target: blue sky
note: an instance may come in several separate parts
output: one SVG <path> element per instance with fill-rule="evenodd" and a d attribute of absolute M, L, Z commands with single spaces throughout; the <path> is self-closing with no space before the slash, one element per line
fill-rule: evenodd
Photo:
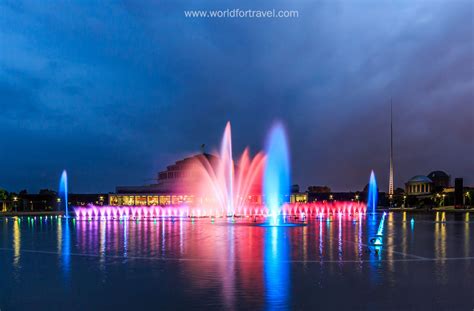
<path fill-rule="evenodd" d="M 389 105 L 393 98 L 394 113 L 396 186 L 401 186 L 411 176 L 441 169 L 456 177 L 465 177 L 468 184 L 474 184 L 474 24 L 474 5 L 472 1 L 455 0 L 451 1 L 252 1 L 2 1 L 0 5 L 0 130 L 2 138 L 0 150 L 0 186 L 14 192 L 25 188 L 33 192 L 41 188 L 56 188 L 62 168 L 68 169 L 71 192 L 113 191 L 116 185 L 148 184 L 157 172 L 181 157 L 198 152 L 202 142 L 211 150 L 217 148 L 226 122 L 230 120 L 233 128 L 234 154 L 239 154 L 247 144 L 255 152 L 263 148 L 268 130 L 276 119 L 286 124 L 290 142 L 293 180 L 304 188 L 309 185 L 329 185 L 335 190 L 359 190 L 366 184 L 371 169 L 375 169 L 381 188 L 388 187 Z M 183 9 L 233 9 L 298 10 L 300 17 L 288 19 L 184 18 Z"/>

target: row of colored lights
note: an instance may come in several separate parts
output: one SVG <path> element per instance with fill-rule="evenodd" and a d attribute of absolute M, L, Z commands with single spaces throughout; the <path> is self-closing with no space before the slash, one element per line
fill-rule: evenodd
<path fill-rule="evenodd" d="M 62 216 L 55 215 L 55 216 L 49 215 L 51 216 L 25 216 L 17 217 L 19 216 L 13 217 L 13 221 L 16 221 L 20 223 L 21 223 L 25 218 L 27 222 L 34 222 L 38 220 L 47 222 L 49 218 L 50 221 L 60 221 L 63 219 L 69 219 Z M 9 217 L 5 217 L 5 221 L 7 222 L 9 221 Z M 74 218 L 69 218 L 74 222 L 77 220 Z"/>

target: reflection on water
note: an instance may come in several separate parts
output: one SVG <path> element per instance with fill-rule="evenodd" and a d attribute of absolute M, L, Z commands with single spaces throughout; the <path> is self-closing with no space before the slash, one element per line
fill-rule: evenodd
<path fill-rule="evenodd" d="M 386 235 L 386 257 L 388 261 L 388 271 L 392 273 L 394 272 L 394 254 L 395 248 L 394 250 L 395 244 L 395 230 L 394 213 L 392 212 L 388 214 Z"/>
<path fill-rule="evenodd" d="M 128 254 L 128 222 L 121 222 L 119 223 L 123 224 L 123 256 L 126 258 Z M 119 236 L 118 233 L 117 236 Z"/>
<path fill-rule="evenodd" d="M 286 234 L 287 229 L 280 227 L 270 227 L 266 229 L 265 238 L 264 270 L 265 276 L 266 307 L 268 310 L 283 309 L 288 305 L 289 289 L 290 283 L 289 252 L 288 242 Z"/>
<path fill-rule="evenodd" d="M 56 241 L 57 239 L 57 252 L 58 254 L 62 254 L 62 244 L 63 240 L 62 227 L 62 222 L 60 217 L 56 224 L 57 226 L 56 235 L 57 233 Z"/>
<path fill-rule="evenodd" d="M 62 236 L 62 243 L 63 243 L 61 255 L 62 255 L 62 262 L 64 274 L 66 277 L 69 275 L 70 267 L 70 256 L 71 250 L 70 241 L 71 237 L 70 228 L 70 224 L 68 219 L 67 218 L 64 222 L 64 232 Z"/>
<path fill-rule="evenodd" d="M 12 288 L 8 297 L 27 299 L 21 294 L 23 286 L 50 287 L 54 299 L 71 299 L 85 286 L 99 297 L 104 296 L 104 300 L 113 300 L 117 292 L 131 292 L 142 300 L 173 297 L 179 301 L 197 301 L 212 309 L 300 309 L 306 306 L 327 306 L 325 298 L 343 291 L 353 299 L 363 300 L 369 289 L 387 285 L 374 302 L 395 299 L 396 293 L 406 291 L 406 286 L 416 293 L 420 287 L 427 292 L 437 292 L 439 287 L 458 286 L 457 282 L 465 276 L 474 274 L 472 261 L 466 259 L 463 264 L 458 258 L 471 257 L 470 213 L 428 215 L 388 213 L 383 229 L 382 244 L 377 253 L 369 250 L 370 238 L 376 236 L 382 215 L 371 217 L 334 214 L 330 220 L 324 218 L 310 219 L 305 227 L 262 227 L 240 220 L 230 223 L 225 220 L 198 219 L 194 220 L 182 219 L 133 222 L 103 221 L 79 221 L 48 217 L 36 218 L 0 219 L 1 244 L 4 248 L 0 253 L 0 289 Z M 474 287 L 464 284 L 461 290 L 474 291 Z M 107 287 L 123 286 L 108 293 Z M 62 291 L 65 281 L 71 291 Z M 431 285 L 417 280 L 432 279 Z M 55 284 L 56 275 L 62 284 Z M 42 284 L 35 283 L 35 279 L 42 280 Z M 415 281 L 412 275 L 419 275 Z"/>
<path fill-rule="evenodd" d="M 357 258 L 360 262 L 359 267 L 360 270 L 362 270 L 362 266 L 363 252 L 362 230 L 362 215 L 359 216 L 358 229 L 357 240 L 355 245 L 357 246 L 356 253 L 357 251 Z"/>
<path fill-rule="evenodd" d="M 402 251 L 403 253 L 407 253 L 408 249 L 407 232 L 407 227 L 406 212 L 403 212 L 402 231 L 401 229 L 402 239 L 401 244 Z"/>
<path fill-rule="evenodd" d="M 225 307 L 227 310 L 232 309 L 235 304 L 235 267 L 236 261 L 231 259 L 235 258 L 235 245 L 234 226 L 231 225 L 227 227 L 228 242 L 227 246 L 224 251 L 225 258 L 229 259 L 227 262 L 221 263 L 219 265 L 221 271 L 220 275 L 222 276 L 222 294 L 225 303 Z"/>
<path fill-rule="evenodd" d="M 468 212 L 466 213 L 465 214 L 464 233 L 464 255 L 465 257 L 469 257 L 470 255 L 470 235 L 469 231 L 470 223 L 469 225 L 470 217 L 470 213 Z M 469 262 L 466 263 L 469 264 Z"/>
<path fill-rule="evenodd" d="M 382 245 L 374 245 L 374 242 L 377 237 L 377 232 L 380 226 L 380 223 L 378 223 L 378 219 L 373 214 L 367 221 L 367 231 L 368 233 L 367 238 L 369 247 L 370 263 L 370 274 L 371 282 L 378 285 L 381 281 L 379 272 L 380 266 L 380 261 L 382 254 Z M 383 240 L 382 236 L 381 238 L 382 242 Z"/>
<path fill-rule="evenodd" d="M 435 223 L 434 240 L 435 244 L 434 248 L 435 252 L 435 258 L 446 258 L 446 224 L 437 222 Z M 441 284 L 445 284 L 447 280 L 446 269 L 445 270 L 446 264 L 446 260 L 442 259 L 436 263 L 436 277 Z"/>
<path fill-rule="evenodd" d="M 342 223 L 342 214 L 339 214 L 338 220 L 339 218 L 338 227 L 338 259 L 340 262 L 343 260 L 343 256 L 342 239 L 342 232 L 343 228 Z"/>
<path fill-rule="evenodd" d="M 58 218 L 56 225 L 56 229 L 57 237 L 56 236 L 57 244 L 57 252 L 60 257 L 61 265 L 63 274 L 66 279 L 68 278 L 70 272 L 71 250 L 70 240 L 71 240 L 70 224 L 68 219 L 63 220 L 62 218 Z M 45 221 L 45 227 L 47 224 L 47 218 Z M 40 223 L 42 227 L 42 220 Z"/>
<path fill-rule="evenodd" d="M 104 271 L 105 269 L 106 248 L 107 227 L 107 222 L 103 221 L 100 224 L 99 233 L 100 237 L 99 242 L 99 252 L 100 256 L 99 263 L 100 270 Z M 109 228 L 111 227 L 113 226 L 109 226 Z"/>
<path fill-rule="evenodd" d="M 17 269 L 19 268 L 20 258 L 21 252 L 20 254 L 21 242 L 21 241 L 20 218 L 19 220 L 19 217 L 18 220 L 14 220 L 13 223 L 13 247 L 14 251 L 13 260 L 13 266 L 16 270 Z"/>

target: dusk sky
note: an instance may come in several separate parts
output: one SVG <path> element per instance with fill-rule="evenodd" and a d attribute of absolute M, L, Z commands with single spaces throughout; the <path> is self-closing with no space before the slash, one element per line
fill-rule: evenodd
<path fill-rule="evenodd" d="M 334 1 L 279 0 L 263 1 L 190 0 L 152 1 L 15 1 L 0 2 L 0 187 L 12 191 L 24 189 L 35 193 L 41 188 L 56 189 L 62 169 L 68 169 L 71 192 L 114 191 L 116 185 L 138 185 L 150 183 L 159 171 L 180 158 L 199 152 L 203 142 L 209 152 L 218 147 L 226 122 L 232 122 L 234 154 L 235 160 L 247 144 L 254 153 L 263 148 L 268 131 L 277 119 L 285 124 L 290 142 L 293 182 L 305 189 L 310 185 L 329 185 L 334 191 L 361 190 L 367 182 L 371 168 L 375 170 L 381 191 L 388 186 L 390 101 L 392 97 L 394 114 L 395 183 L 398 188 L 413 175 L 426 174 L 433 170 L 444 170 L 453 177 L 464 177 L 466 185 L 474 185 L 474 4 L 473 0 L 431 1 Z M 264 10 L 298 10 L 299 18 L 185 18 L 183 10 L 223 9 Z"/>

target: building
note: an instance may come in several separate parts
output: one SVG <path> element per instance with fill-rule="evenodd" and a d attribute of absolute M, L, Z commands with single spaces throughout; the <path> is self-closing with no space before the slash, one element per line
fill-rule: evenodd
<path fill-rule="evenodd" d="M 69 206 L 85 206 L 90 204 L 102 206 L 100 205 L 106 205 L 109 201 L 109 194 L 105 193 L 83 194 L 76 194 L 70 193 L 72 194 L 68 194 L 68 202 Z"/>
<path fill-rule="evenodd" d="M 290 203 L 307 203 L 308 201 L 308 193 L 304 192 L 294 192 L 290 194 Z"/>
<path fill-rule="evenodd" d="M 196 190 L 202 182 L 200 178 L 203 168 L 208 165 L 213 169 L 217 169 L 219 157 L 206 153 L 201 153 L 175 162 L 174 164 L 167 166 L 166 170 L 162 171 L 157 174 L 157 182 L 152 184 L 141 186 L 120 186 L 116 187 L 116 194 L 109 194 L 109 205 L 116 206 L 142 206 L 165 205 L 194 204 L 204 199 L 195 194 Z M 248 204 L 262 204 L 262 199 L 261 191 L 251 186 L 247 200 Z M 238 174 L 238 166 L 234 167 L 235 174 Z"/>
<path fill-rule="evenodd" d="M 471 198 L 471 188 L 463 186 L 461 178 L 457 178 L 458 183 L 456 189 L 450 185 L 450 175 L 443 171 L 437 170 L 431 172 L 427 175 L 418 175 L 413 177 L 405 183 L 405 192 L 403 195 L 403 202 L 402 206 L 409 207 L 437 207 L 454 206 L 458 208 L 468 208 L 472 205 Z"/>
<path fill-rule="evenodd" d="M 327 186 L 309 186 L 308 188 L 308 192 L 311 193 L 329 193 L 331 192 L 331 188 Z"/>
<path fill-rule="evenodd" d="M 413 177 L 410 180 L 405 183 L 405 191 L 407 195 L 411 196 L 430 195 L 433 190 L 433 181 L 429 178 L 427 176 L 421 175 L 417 175 Z"/>
<path fill-rule="evenodd" d="M 109 196 L 109 205 L 116 206 L 141 206 L 164 205 L 171 205 L 189 203 L 194 202 L 194 198 L 193 189 L 198 182 L 198 173 L 199 165 L 205 161 L 215 166 L 217 162 L 217 157 L 206 153 L 202 153 L 177 161 L 173 164 L 168 166 L 165 171 L 162 171 L 157 174 L 157 182 L 152 184 L 140 186 L 120 186 L 116 187 L 116 193 Z"/>
<path fill-rule="evenodd" d="M 443 171 L 441 171 L 437 170 L 439 171 L 434 171 L 428 174 L 427 177 L 432 180 L 434 189 L 436 191 L 442 191 L 442 189 L 450 187 L 450 176 L 446 173 Z"/>

